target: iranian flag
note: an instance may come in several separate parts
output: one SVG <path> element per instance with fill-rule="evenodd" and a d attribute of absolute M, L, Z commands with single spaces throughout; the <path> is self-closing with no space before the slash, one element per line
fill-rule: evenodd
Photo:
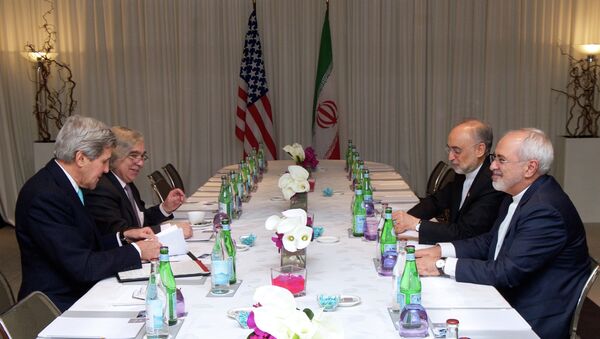
<path fill-rule="evenodd" d="M 312 113 L 312 145 L 318 157 L 325 159 L 340 159 L 340 153 L 338 127 L 338 106 L 335 91 L 335 79 L 333 69 L 332 46 L 328 12 L 329 8 L 327 7 L 321 36 L 314 99 Z"/>

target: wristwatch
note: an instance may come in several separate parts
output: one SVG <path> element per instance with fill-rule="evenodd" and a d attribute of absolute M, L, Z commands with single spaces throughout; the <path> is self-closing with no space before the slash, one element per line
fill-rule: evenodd
<path fill-rule="evenodd" d="M 419 220 L 417 224 L 415 226 L 415 231 L 418 232 L 419 232 L 422 220 Z"/>
<path fill-rule="evenodd" d="M 446 260 L 442 258 L 443 259 L 438 259 L 435 263 L 436 268 L 437 268 L 440 275 L 445 275 L 444 269 L 446 262 Z"/>
<path fill-rule="evenodd" d="M 130 242 L 126 239 L 128 238 L 125 236 L 123 231 L 119 231 L 119 238 L 121 242 L 122 245 L 126 245 Z"/>

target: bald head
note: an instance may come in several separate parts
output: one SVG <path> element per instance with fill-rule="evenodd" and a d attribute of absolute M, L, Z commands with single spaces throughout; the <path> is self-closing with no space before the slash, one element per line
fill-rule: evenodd
<path fill-rule="evenodd" d="M 493 133 L 491 127 L 482 121 L 474 119 L 468 119 L 455 126 L 451 131 L 448 137 L 447 147 L 448 153 L 448 159 L 455 172 L 462 174 L 466 174 L 471 172 L 478 168 L 484 161 L 490 150 L 493 140 Z"/>

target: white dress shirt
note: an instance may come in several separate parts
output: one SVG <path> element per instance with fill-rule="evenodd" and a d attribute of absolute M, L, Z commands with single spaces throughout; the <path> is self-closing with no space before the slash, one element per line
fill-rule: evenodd
<path fill-rule="evenodd" d="M 475 170 L 465 174 L 465 181 L 463 182 L 463 186 L 461 196 L 461 201 L 459 207 L 459 211 L 462 206 L 466 198 L 474 180 L 481 168 L 483 164 L 484 163 L 482 163 Z"/>

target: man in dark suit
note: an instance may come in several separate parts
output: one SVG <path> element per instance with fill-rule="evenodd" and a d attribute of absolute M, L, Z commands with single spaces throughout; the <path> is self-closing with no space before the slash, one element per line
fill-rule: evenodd
<path fill-rule="evenodd" d="M 185 201 L 185 194 L 181 189 L 175 188 L 171 190 L 164 202 L 146 209 L 144 202 L 141 198 L 138 190 L 133 182 L 139 174 L 147 157 L 145 149 L 143 136 L 140 132 L 124 127 L 116 126 L 111 129 L 116 137 L 117 141 L 110 160 L 110 172 L 104 174 L 94 190 L 84 190 L 86 201 L 86 207 L 94 217 L 97 226 L 102 234 L 108 234 L 146 225 L 151 227 L 155 234 L 161 231 L 160 223 L 173 218 L 172 213 Z M 185 238 L 192 237 L 192 230 L 189 223 L 179 222 L 178 226 L 183 229 Z"/>
<path fill-rule="evenodd" d="M 156 240 L 148 239 L 153 233 L 148 229 L 137 229 L 119 234 L 115 233 L 104 236 L 99 234 L 92 218 L 85 209 L 81 188 L 93 189 L 103 172 L 108 172 L 108 163 L 115 140 L 113 133 L 102 123 L 94 119 L 75 115 L 68 118 L 57 136 L 55 147 L 55 158 L 26 182 L 20 191 L 16 206 L 16 233 L 21 253 L 22 273 L 22 284 L 19 293 L 19 300 L 34 291 L 43 291 L 61 311 L 65 311 L 98 281 L 122 271 L 141 267 L 141 259 L 150 259 L 158 257 L 160 244 Z M 127 242 L 145 239 L 134 243 Z"/>
<path fill-rule="evenodd" d="M 453 128 L 449 135 L 446 148 L 451 166 L 457 174 L 453 181 L 440 190 L 422 200 L 415 206 L 407 212 L 399 211 L 394 212 L 395 230 L 398 235 L 407 230 L 414 230 L 418 232 L 419 242 L 425 244 L 469 238 L 487 232 L 490 228 L 497 216 L 499 205 L 506 195 L 495 190 L 492 186 L 488 155 L 493 141 L 493 133 L 490 126 L 478 120 L 470 119 L 464 121 Z M 449 222 L 436 222 L 429 219 L 442 215 L 445 210 L 449 210 Z"/>
<path fill-rule="evenodd" d="M 569 325 L 579 296 L 590 272 L 590 265 L 584 227 L 574 205 L 552 176 L 547 175 L 553 160 L 553 149 L 550 141 L 543 132 L 535 129 L 524 129 L 508 132 L 498 143 L 490 168 L 494 187 L 511 195 L 504 200 L 498 217 L 491 231 L 475 238 L 439 244 L 431 248 L 417 251 L 417 264 L 420 275 L 437 275 L 443 272 L 462 282 L 493 285 L 532 327 L 541 338 L 568 338 Z"/>

